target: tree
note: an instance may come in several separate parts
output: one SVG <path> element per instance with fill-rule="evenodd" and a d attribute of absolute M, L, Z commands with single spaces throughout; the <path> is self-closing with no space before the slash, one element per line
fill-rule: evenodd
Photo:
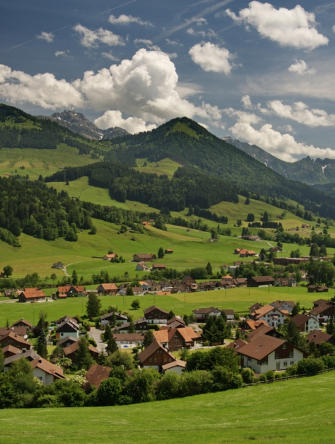
<path fill-rule="evenodd" d="M 37 348 L 36 350 L 39 355 L 44 358 L 47 358 L 47 345 L 45 333 L 44 329 L 41 329 L 40 334 L 38 338 Z"/>
<path fill-rule="evenodd" d="M 292 316 L 294 316 L 299 313 L 301 309 L 300 307 L 300 303 L 298 301 L 294 306 L 292 310 Z"/>
<path fill-rule="evenodd" d="M 138 310 L 140 307 L 140 301 L 137 299 L 136 299 L 132 301 L 131 306 L 133 310 Z"/>
<path fill-rule="evenodd" d="M 97 401 L 99 405 L 114 405 L 119 403 L 120 397 L 122 391 L 122 387 L 121 383 L 119 379 L 114 377 L 109 377 L 101 383 L 97 391 Z"/>
<path fill-rule="evenodd" d="M 320 257 L 326 257 L 327 255 L 327 250 L 325 245 L 321 245 L 320 250 L 319 248 L 319 253 Z"/>
<path fill-rule="evenodd" d="M 8 265 L 3 268 L 3 276 L 7 278 L 11 276 L 13 272 L 13 267 L 9 265 Z"/>
<path fill-rule="evenodd" d="M 113 335 L 110 336 L 107 342 L 107 346 L 106 349 L 109 355 L 117 351 L 118 349 L 118 347 Z"/>
<path fill-rule="evenodd" d="M 250 204 L 250 200 L 248 196 L 245 201 L 245 205 L 249 205 Z"/>
<path fill-rule="evenodd" d="M 163 258 L 164 256 L 164 251 L 162 247 L 160 247 L 158 251 L 158 255 L 157 253 L 158 258 Z"/>
<path fill-rule="evenodd" d="M 131 285 L 128 285 L 126 291 L 126 295 L 129 296 L 133 296 L 134 294 L 133 289 Z"/>
<path fill-rule="evenodd" d="M 101 302 L 99 298 L 98 298 L 96 294 L 92 293 L 93 294 L 89 294 L 88 298 L 87 307 L 87 314 L 90 320 L 91 319 L 92 321 L 92 318 L 99 316 L 101 307 Z"/>
<path fill-rule="evenodd" d="M 109 324 L 107 324 L 105 328 L 105 330 L 103 334 L 103 338 L 104 342 L 108 342 L 108 341 L 112 336 L 112 332 Z"/>
<path fill-rule="evenodd" d="M 0 373 L 3 372 L 4 368 L 4 361 L 5 359 L 4 354 L 2 348 L 0 348 Z"/>
<path fill-rule="evenodd" d="M 206 266 L 206 271 L 209 276 L 212 276 L 213 272 L 212 267 L 209 261 Z"/>
<path fill-rule="evenodd" d="M 78 283 L 78 276 L 76 270 L 73 270 L 72 274 L 72 278 L 71 280 L 73 285 L 77 285 Z"/>
<path fill-rule="evenodd" d="M 255 219 L 255 217 L 253 213 L 248 213 L 246 220 L 248 222 L 253 222 Z"/>
<path fill-rule="evenodd" d="M 261 219 L 263 223 L 265 223 L 269 222 L 269 213 L 268 215 L 267 211 L 264 211 L 263 215 Z"/>
<path fill-rule="evenodd" d="M 75 355 L 75 364 L 78 369 L 83 369 L 81 368 L 87 369 L 92 365 L 93 359 L 90 353 L 88 343 L 86 338 L 82 337 L 78 342 L 79 347 Z"/>
<path fill-rule="evenodd" d="M 310 249 L 309 255 L 313 257 L 318 257 L 320 254 L 319 248 L 317 244 L 316 243 L 312 243 Z"/>
<path fill-rule="evenodd" d="M 144 348 L 148 347 L 151 343 L 153 343 L 155 338 L 154 337 L 153 332 L 151 330 L 147 330 L 144 335 L 144 339 L 143 344 Z"/>

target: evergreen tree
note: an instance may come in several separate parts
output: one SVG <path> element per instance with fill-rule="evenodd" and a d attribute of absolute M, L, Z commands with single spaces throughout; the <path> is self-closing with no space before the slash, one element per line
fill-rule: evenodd
<path fill-rule="evenodd" d="M 107 324 L 105 328 L 105 330 L 103 334 L 103 338 L 104 342 L 106 342 L 107 343 L 113 335 L 112 336 L 112 332 L 109 324 Z"/>
<path fill-rule="evenodd" d="M 107 346 L 106 349 L 109 355 L 117 351 L 118 349 L 118 347 L 115 340 L 113 335 L 111 335 L 107 342 Z"/>
<path fill-rule="evenodd" d="M 126 293 L 127 296 L 132 296 L 134 295 L 133 290 L 133 289 L 130 284 L 127 288 Z"/>
<path fill-rule="evenodd" d="M 47 358 L 47 346 L 46 337 L 44 329 L 41 329 L 38 339 L 37 346 L 36 352 L 43 358 Z"/>
<path fill-rule="evenodd" d="M 3 351 L 1 347 L 0 348 L 0 373 L 3 372 L 4 368 L 4 361 L 5 359 Z"/>
<path fill-rule="evenodd" d="M 79 346 L 75 356 L 75 366 L 79 369 L 88 369 L 92 363 L 93 359 L 90 353 L 87 340 L 84 336 L 77 342 Z"/>
<path fill-rule="evenodd" d="M 310 249 L 309 255 L 313 257 L 318 257 L 320 254 L 318 245 L 314 243 L 312 243 Z"/>
<path fill-rule="evenodd" d="M 294 306 L 292 310 L 292 316 L 294 316 L 299 313 L 301 308 L 300 309 L 300 304 L 298 301 Z"/>
<path fill-rule="evenodd" d="M 87 314 L 90 320 L 91 319 L 92 321 L 92 318 L 99 316 L 101 307 L 101 302 L 99 298 L 98 298 L 96 294 L 92 293 L 93 294 L 89 294 L 88 298 L 87 307 Z"/>
<path fill-rule="evenodd" d="M 162 247 L 160 247 L 158 251 L 158 255 L 157 253 L 158 258 L 163 258 L 164 256 L 164 251 Z"/>
<path fill-rule="evenodd" d="M 73 270 L 72 274 L 72 278 L 71 280 L 73 285 L 77 285 L 78 283 L 78 276 L 76 270 Z"/>
<path fill-rule="evenodd" d="M 327 255 L 327 250 L 325 245 L 321 245 L 319 252 L 320 257 L 326 257 Z"/>
<path fill-rule="evenodd" d="M 136 300 L 132 301 L 131 306 L 133 310 L 138 310 L 140 307 L 140 303 L 138 299 L 134 299 Z"/>
<path fill-rule="evenodd" d="M 213 272 L 212 267 L 209 261 L 206 266 L 206 271 L 209 276 L 212 276 Z"/>
<path fill-rule="evenodd" d="M 152 331 L 150 330 L 148 330 L 144 335 L 144 339 L 143 344 L 144 348 L 148 347 L 154 340 L 155 339 Z"/>

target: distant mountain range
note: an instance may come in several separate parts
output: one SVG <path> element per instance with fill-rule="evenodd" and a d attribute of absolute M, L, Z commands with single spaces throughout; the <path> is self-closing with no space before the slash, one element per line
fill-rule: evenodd
<path fill-rule="evenodd" d="M 307 157 L 292 163 L 283 161 L 279 159 L 255 145 L 251 145 L 232 138 L 224 138 L 225 141 L 235 146 L 249 155 L 288 179 L 303 182 L 311 185 L 333 183 L 335 182 L 335 159 L 314 159 Z"/>
<path fill-rule="evenodd" d="M 99 129 L 94 123 L 89 120 L 82 114 L 74 111 L 69 110 L 65 110 L 59 113 L 55 113 L 50 116 L 41 116 L 41 117 L 52 120 L 60 125 L 65 127 L 75 133 L 92 140 L 110 140 L 117 137 L 121 137 L 130 134 L 125 130 L 118 127 L 111 128 L 104 130 Z"/>

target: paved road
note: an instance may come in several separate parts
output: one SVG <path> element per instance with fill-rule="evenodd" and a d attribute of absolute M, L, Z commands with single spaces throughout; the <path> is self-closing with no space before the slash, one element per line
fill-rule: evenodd
<path fill-rule="evenodd" d="M 88 333 L 89 337 L 90 337 L 94 339 L 97 345 L 97 350 L 98 348 L 99 353 L 105 353 L 106 346 L 107 346 L 102 340 L 101 336 L 103 332 L 103 330 L 96 329 L 95 327 L 91 327 L 89 332 Z"/>

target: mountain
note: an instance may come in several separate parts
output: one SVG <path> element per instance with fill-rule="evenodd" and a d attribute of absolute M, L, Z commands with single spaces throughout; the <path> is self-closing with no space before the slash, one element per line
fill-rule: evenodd
<path fill-rule="evenodd" d="M 325 184 L 335 182 L 335 159 L 314 159 L 307 157 L 292 163 L 283 161 L 279 159 L 255 145 L 251 145 L 232 138 L 224 138 L 225 141 L 235 146 L 278 173 L 291 180 L 295 180 L 312 185 L 317 184 Z"/>
<path fill-rule="evenodd" d="M 58 124 L 67 128 L 73 132 L 92 140 L 110 140 L 117 137 L 121 137 L 130 134 L 125 130 L 118 127 L 111 128 L 104 130 L 99 129 L 96 125 L 86 118 L 83 114 L 68 110 L 64 110 L 63 112 L 59 113 L 55 113 L 50 116 L 46 116 L 45 118 L 52 120 L 58 123 Z"/>

